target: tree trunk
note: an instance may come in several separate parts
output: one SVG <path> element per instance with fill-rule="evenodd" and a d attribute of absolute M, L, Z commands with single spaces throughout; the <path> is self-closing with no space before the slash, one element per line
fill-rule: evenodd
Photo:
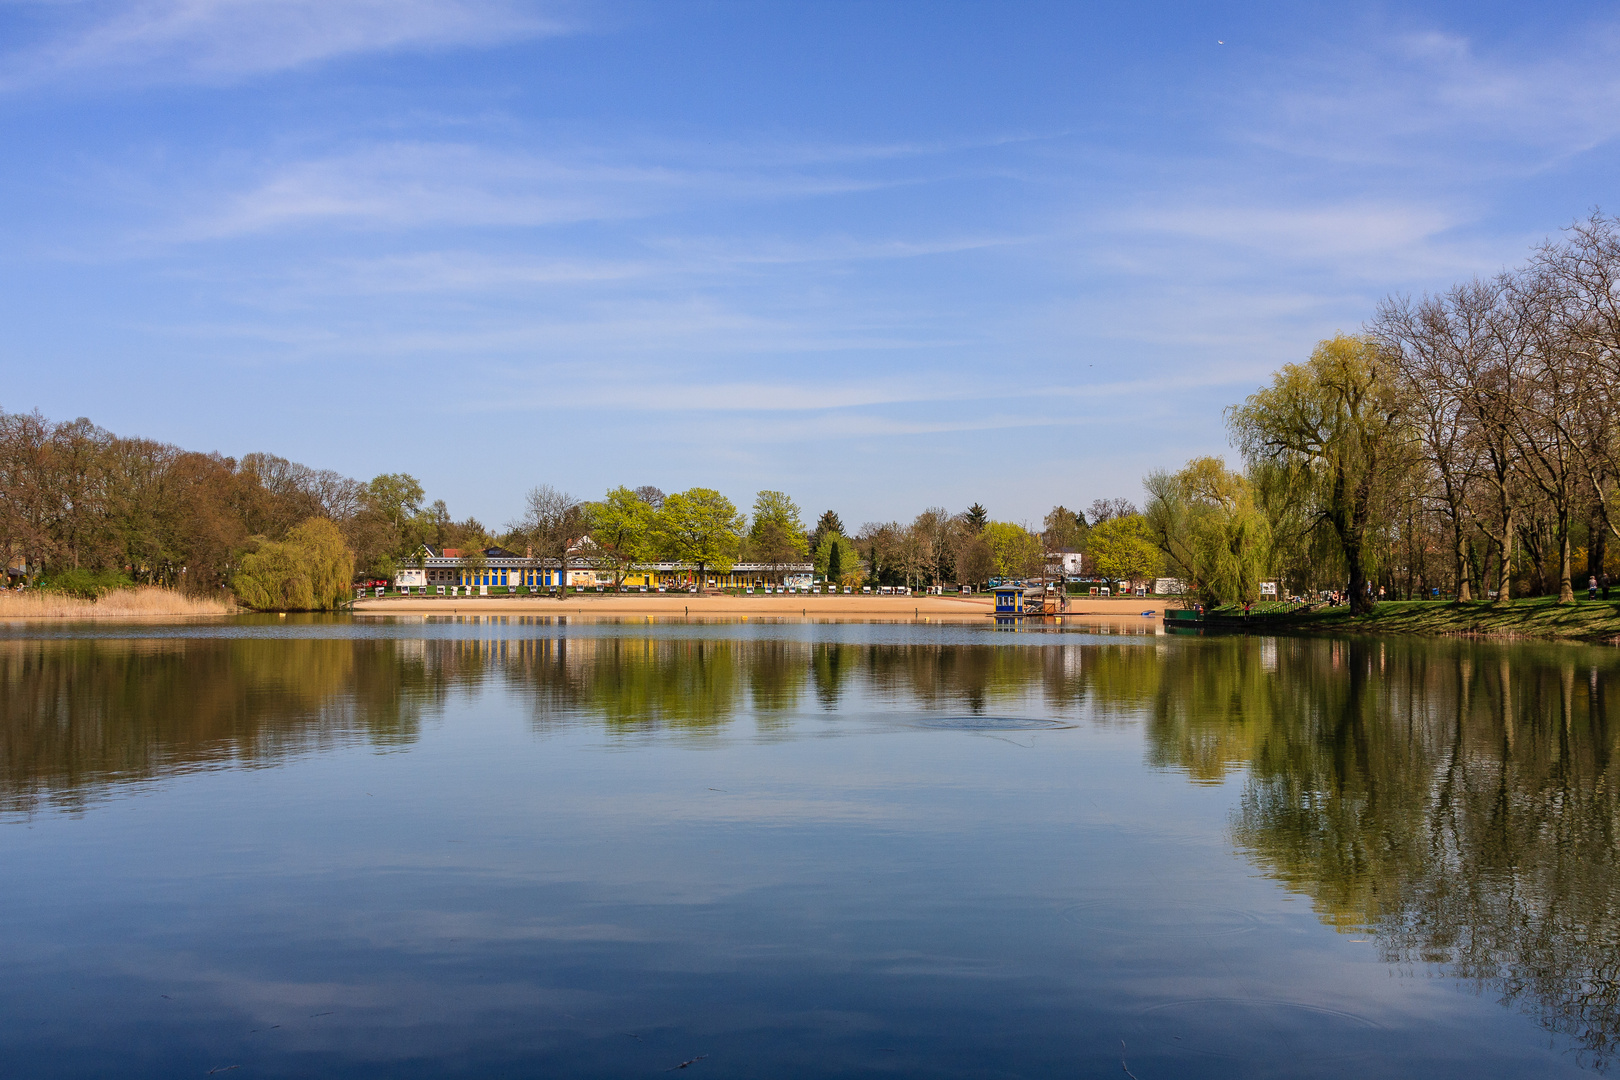
<path fill-rule="evenodd" d="M 1569 517 L 1567 509 L 1560 508 L 1558 524 L 1560 556 L 1559 593 L 1559 604 L 1575 604 L 1575 598 L 1571 579 L 1573 571 L 1571 556 Z"/>
<path fill-rule="evenodd" d="M 1602 507 L 1595 507 L 1589 515 L 1588 522 L 1587 565 L 1586 573 L 1588 578 L 1603 579 L 1606 550 L 1607 532 L 1602 523 Z"/>
<path fill-rule="evenodd" d="M 1455 542 L 1454 557 L 1456 592 L 1456 601 L 1461 604 L 1472 601 L 1469 573 L 1469 554 L 1466 542 L 1463 522 L 1459 514 L 1453 517 Z"/>
<path fill-rule="evenodd" d="M 1352 615 L 1365 614 L 1372 610 L 1373 602 L 1368 590 L 1362 562 L 1360 538 L 1353 540 L 1346 540 L 1343 544 L 1349 575 L 1350 610 Z"/>
<path fill-rule="evenodd" d="M 1511 513 L 1504 520 L 1501 535 L 1495 538 L 1499 563 L 1497 568 L 1499 580 L 1496 602 L 1502 604 L 1508 603 L 1511 598 L 1511 543 L 1514 531 Z"/>

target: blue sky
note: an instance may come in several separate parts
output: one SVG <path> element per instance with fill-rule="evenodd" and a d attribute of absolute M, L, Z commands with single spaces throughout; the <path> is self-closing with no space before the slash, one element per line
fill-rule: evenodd
<path fill-rule="evenodd" d="M 505 0 L 0 0 L 0 404 L 232 455 L 262 449 L 360 477 L 407 470 L 459 514 L 505 523 L 537 482 L 593 498 L 612 485 L 716 486 L 744 505 L 760 487 L 788 490 L 810 514 L 837 508 L 848 525 L 981 501 L 999 518 L 1036 521 L 1053 504 L 1139 494 L 1143 473 L 1226 448 L 1220 412 L 1325 335 L 1357 327 L 1384 293 L 1430 289 L 1520 262 L 1530 246 L 1598 205 L 1614 211 L 1620 128 L 1620 16 L 1611 5 L 851 3 L 518 3 Z"/>

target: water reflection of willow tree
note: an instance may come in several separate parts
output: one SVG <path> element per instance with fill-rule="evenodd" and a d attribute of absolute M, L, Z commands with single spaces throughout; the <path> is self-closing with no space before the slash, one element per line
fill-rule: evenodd
<path fill-rule="evenodd" d="M 1393 642 L 1261 641 L 1210 641 L 1167 657 L 1151 740 L 1155 759 L 1209 779 L 1240 763 L 1249 773 L 1234 821 L 1234 838 L 1265 871 L 1311 899 L 1323 920 L 1344 930 L 1371 931 L 1390 963 L 1433 963 L 1527 1011 L 1548 1029 L 1573 1037 L 1589 1064 L 1606 1068 L 1620 1039 L 1620 716 L 1606 685 L 1620 668 L 1611 652 L 1584 649 Z"/>
<path fill-rule="evenodd" d="M 333 640 L 173 639 L 0 640 L 0 811 L 30 810 L 42 802 L 74 807 L 105 785 L 218 766 L 271 764 L 285 756 L 363 740 L 385 747 L 414 740 L 422 709 L 438 695 L 415 643 Z"/>

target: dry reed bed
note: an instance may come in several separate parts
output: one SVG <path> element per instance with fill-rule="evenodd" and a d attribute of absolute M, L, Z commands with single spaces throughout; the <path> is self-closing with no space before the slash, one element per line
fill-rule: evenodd
<path fill-rule="evenodd" d="M 94 601 L 49 592 L 32 590 L 0 592 L 0 619 L 100 619 L 163 616 L 217 616 L 230 614 L 235 610 L 232 604 L 223 600 L 190 597 L 172 590 L 154 587 L 139 587 L 113 591 Z"/>

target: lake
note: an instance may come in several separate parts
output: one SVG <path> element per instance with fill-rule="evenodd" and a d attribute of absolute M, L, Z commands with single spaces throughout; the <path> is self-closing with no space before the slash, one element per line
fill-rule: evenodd
<path fill-rule="evenodd" d="M 571 620 L 516 616 L 450 619 L 245 618 L 216 624 L 0 626 L 0 1077 L 256 1077 L 909 1077 L 1551 1077 L 1607 1072 L 1620 1036 L 1620 705 L 1611 695 L 1620 652 L 1600 647 L 1412 640 L 1163 636 L 1150 620 L 1017 633 L 982 625 Z"/>

